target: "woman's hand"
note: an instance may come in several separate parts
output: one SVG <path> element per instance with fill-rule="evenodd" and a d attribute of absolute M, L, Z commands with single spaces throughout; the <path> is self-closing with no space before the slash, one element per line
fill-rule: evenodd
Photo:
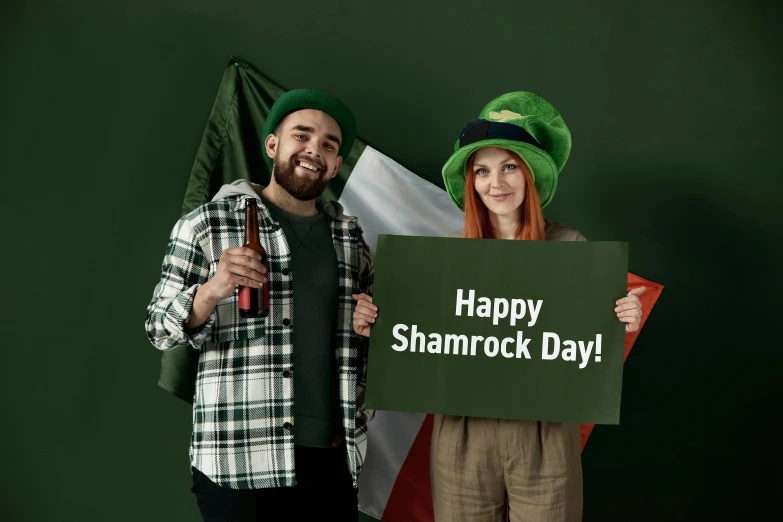
<path fill-rule="evenodd" d="M 645 292 L 646 287 L 642 286 L 634 289 L 628 292 L 628 296 L 617 301 L 615 311 L 619 320 L 625 323 L 626 333 L 636 332 L 639 328 L 642 316 L 642 305 L 638 296 Z"/>
<path fill-rule="evenodd" d="M 372 304 L 372 297 L 363 293 L 361 294 L 352 294 L 352 298 L 358 302 L 354 311 L 353 322 L 353 326 L 356 333 L 366 337 L 370 337 L 370 325 L 376 321 L 378 307 Z"/>

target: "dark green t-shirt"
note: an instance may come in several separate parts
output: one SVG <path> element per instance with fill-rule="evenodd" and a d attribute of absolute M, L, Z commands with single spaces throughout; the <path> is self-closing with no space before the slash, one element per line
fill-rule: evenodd
<path fill-rule="evenodd" d="M 291 271 L 293 286 L 293 362 L 294 396 L 294 444 L 330 448 L 333 435 L 341 432 L 337 362 L 335 356 L 335 334 L 338 306 L 338 265 L 329 224 L 323 212 L 311 217 L 294 215 L 263 199 L 264 203 L 274 220 L 279 223 L 284 233 L 291 252 Z"/>

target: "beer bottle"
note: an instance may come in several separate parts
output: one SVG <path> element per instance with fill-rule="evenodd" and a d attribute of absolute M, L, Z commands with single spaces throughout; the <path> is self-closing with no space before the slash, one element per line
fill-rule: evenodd
<path fill-rule="evenodd" d="M 246 318 L 266 317 L 269 312 L 269 281 L 259 288 L 239 286 L 239 312 L 241 317 Z M 261 263 L 267 270 L 267 279 L 269 279 L 267 254 L 259 240 L 259 231 L 256 202 L 252 197 L 246 200 L 245 215 L 245 246 L 261 254 Z"/>

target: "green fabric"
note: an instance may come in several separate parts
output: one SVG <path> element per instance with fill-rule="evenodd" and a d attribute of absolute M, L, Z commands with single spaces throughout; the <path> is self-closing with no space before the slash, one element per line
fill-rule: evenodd
<path fill-rule="evenodd" d="M 335 327 L 337 319 L 338 293 L 338 265 L 329 225 L 324 215 L 320 212 L 315 216 L 298 216 L 285 211 L 263 199 L 273 219 L 280 224 L 290 249 L 293 286 L 293 333 L 294 433 L 295 443 L 300 445 L 330 448 L 332 437 L 341 430 L 340 420 L 337 365 L 335 355 Z"/>
<path fill-rule="evenodd" d="M 321 91 L 310 89 L 296 89 L 285 93 L 274 103 L 263 127 L 262 141 L 274 131 L 282 119 L 291 112 L 304 109 L 316 109 L 328 114 L 337 121 L 342 133 L 342 142 L 338 154 L 345 159 L 350 153 L 356 134 L 356 123 L 353 115 L 348 107 L 337 98 Z M 265 147 L 261 148 L 267 164 L 271 169 L 274 161 L 267 155 Z"/>
<path fill-rule="evenodd" d="M 459 138 L 456 142 L 454 152 L 444 165 L 442 173 L 447 193 L 458 208 L 464 209 L 465 175 L 466 163 L 472 153 L 481 147 L 497 147 L 517 152 L 531 170 L 542 208 L 550 203 L 555 193 L 559 174 L 565 165 L 571 150 L 571 134 L 562 117 L 554 106 L 539 96 L 528 92 L 520 91 L 502 95 L 489 102 L 481 111 L 478 118 L 482 120 L 512 124 L 523 128 L 538 141 L 541 147 L 522 142 L 505 139 L 485 139 L 460 148 Z"/>
<path fill-rule="evenodd" d="M 182 216 L 212 199 L 222 185 L 242 178 L 265 185 L 269 183 L 271 172 L 263 156 L 262 128 L 273 103 L 286 91 L 243 61 L 232 57 L 225 70 L 196 155 L 182 205 Z M 189 403 L 193 403 L 199 352 L 191 348 L 178 348 L 163 352 L 158 383 L 160 387 Z M 366 145 L 357 137 L 348 158 L 344 157 L 343 166 L 324 191 L 323 198 L 338 200 L 348 178 Z"/>

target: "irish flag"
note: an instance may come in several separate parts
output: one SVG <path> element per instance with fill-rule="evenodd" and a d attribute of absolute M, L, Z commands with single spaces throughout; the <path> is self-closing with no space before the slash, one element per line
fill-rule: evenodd
<path fill-rule="evenodd" d="M 453 205 L 444 191 L 357 139 L 339 174 L 326 190 L 324 197 L 339 200 L 347 214 L 357 216 L 365 234 L 365 239 L 374 252 L 378 234 L 391 234 L 439 237 L 448 232 L 462 228 L 462 213 Z M 210 200 L 222 185 L 240 179 L 266 184 L 271 176 L 261 154 L 263 122 L 271 106 L 284 90 L 242 60 L 232 58 L 226 68 L 197 153 L 184 199 L 183 214 Z M 433 516 L 429 475 L 429 453 L 432 417 L 424 414 L 379 411 L 369 426 L 368 449 L 359 485 L 359 508 L 363 517 L 392 522 L 432 522 Z M 180 349 L 163 353 L 158 385 L 187 402 L 192 402 L 195 382 L 197 352 Z M 641 296 L 644 307 L 643 325 L 662 290 L 662 285 L 628 274 L 628 288 L 644 285 L 649 289 Z M 639 332 L 626 336 L 626 358 Z M 593 426 L 582 425 L 583 449 Z"/>

